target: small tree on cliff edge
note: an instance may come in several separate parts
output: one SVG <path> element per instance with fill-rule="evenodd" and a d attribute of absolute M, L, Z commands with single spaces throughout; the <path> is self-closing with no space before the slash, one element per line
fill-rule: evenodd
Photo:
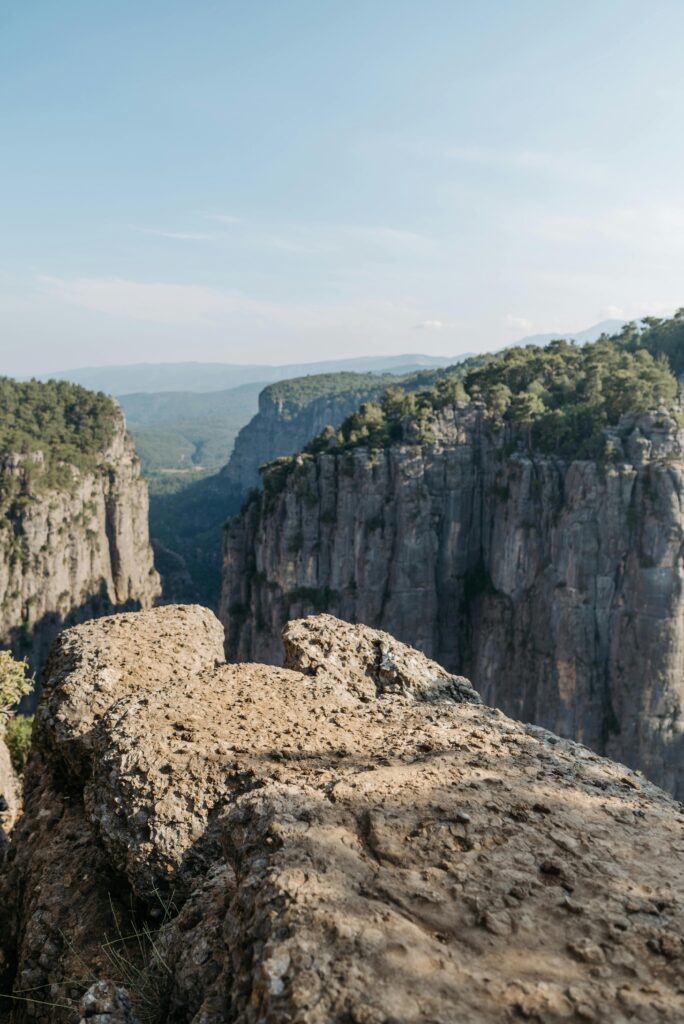
<path fill-rule="evenodd" d="M 0 651 L 0 735 L 3 733 L 8 720 L 13 714 L 13 708 L 32 688 L 32 679 L 29 675 L 27 662 L 15 660 L 9 651 Z"/>
<path fill-rule="evenodd" d="M 27 662 L 15 660 L 8 651 L 0 651 L 0 738 L 7 746 L 14 769 L 19 775 L 23 774 L 30 746 L 33 718 L 27 718 L 21 715 L 16 715 L 14 709 L 21 699 L 32 690 L 33 678 L 29 675 Z"/>

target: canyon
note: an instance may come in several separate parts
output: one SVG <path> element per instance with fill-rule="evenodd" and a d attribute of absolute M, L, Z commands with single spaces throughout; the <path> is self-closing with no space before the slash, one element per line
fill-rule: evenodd
<path fill-rule="evenodd" d="M 258 412 L 238 433 L 230 459 L 221 474 L 226 484 L 241 501 L 254 488 L 261 487 L 260 467 L 280 457 L 298 452 L 327 426 L 337 427 L 364 402 L 379 398 L 390 384 L 403 382 L 402 377 L 353 373 L 349 372 L 297 378 L 268 386 L 259 393 Z M 426 372 L 418 376 L 429 379 L 430 374 Z"/>
<path fill-rule="evenodd" d="M 228 522 L 224 542 L 224 581 L 220 616 L 226 627 L 228 658 L 282 663 L 281 628 L 287 620 L 320 610 L 386 630 L 451 670 L 469 676 L 486 702 L 644 771 L 649 778 L 681 797 L 684 792 L 684 640 L 683 621 L 684 461 L 681 430 L 667 410 L 623 417 L 608 433 L 610 460 L 566 460 L 512 442 L 510 431 L 494 429 L 481 402 L 451 404 L 434 415 L 429 441 L 408 432 L 401 442 L 374 449 L 362 445 L 343 452 L 304 453 L 266 468 L 263 493 L 254 493 L 239 517 Z"/>

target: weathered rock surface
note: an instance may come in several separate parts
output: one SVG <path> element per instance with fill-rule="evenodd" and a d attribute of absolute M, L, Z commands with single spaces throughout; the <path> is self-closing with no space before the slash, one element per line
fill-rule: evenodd
<path fill-rule="evenodd" d="M 111 444 L 101 455 L 96 472 L 83 474 L 73 467 L 73 486 L 69 488 L 33 490 L 27 481 L 26 462 L 42 458 L 40 452 L 25 456 L 7 455 L 0 459 L 0 484 L 18 496 L 7 512 L 0 538 L 0 644 L 11 647 L 17 655 L 28 655 L 34 667 L 40 668 L 58 631 L 66 625 L 119 609 L 149 607 L 161 592 L 148 537 L 148 494 L 132 442 L 126 432 L 123 417 L 119 416 Z"/>
<path fill-rule="evenodd" d="M 373 698 L 392 693 L 412 695 L 416 700 L 435 701 L 451 698 L 457 701 L 481 703 L 480 698 L 467 679 L 452 675 L 419 652 L 399 643 L 387 633 L 369 628 L 362 629 L 332 617 L 322 615 L 288 623 L 283 632 L 285 667 L 316 677 L 332 679 L 361 698 Z"/>
<path fill-rule="evenodd" d="M 191 607 L 169 607 L 87 623 L 63 634 L 53 652 L 27 773 L 25 805 L 2 876 L 0 946 L 6 990 L 14 985 L 13 1021 L 156 1021 L 237 1024 L 337 1024 L 553 1022 L 673 1022 L 684 1019 L 684 813 L 669 797 L 632 771 L 538 728 L 522 725 L 479 703 L 468 684 L 382 633 L 324 616 L 290 624 L 285 637 L 289 668 L 221 663 L 221 629 L 208 611 Z"/>
<path fill-rule="evenodd" d="M 259 467 L 277 458 L 297 452 L 329 425 L 337 427 L 365 401 L 373 400 L 383 394 L 389 381 L 379 376 L 374 382 L 368 374 L 345 373 L 316 375 L 303 381 L 305 392 L 296 402 L 287 397 L 298 382 L 296 378 L 286 382 L 287 395 L 283 394 L 283 384 L 271 384 L 259 394 L 259 411 L 238 434 L 229 462 L 223 471 L 226 480 L 236 492 L 245 495 L 253 488 L 260 486 Z M 337 383 L 342 378 L 346 383 L 346 390 L 341 390 Z"/>
<path fill-rule="evenodd" d="M 0 734 L 0 858 L 4 847 L 6 833 L 10 831 L 16 820 L 20 799 L 19 784 L 12 766 L 9 752 Z"/>
<path fill-rule="evenodd" d="M 87 1020 L 92 1024 L 138 1024 L 126 991 L 107 981 L 98 981 L 86 992 L 81 1001 L 81 1009 L 82 1013 L 81 1024 L 86 1024 Z"/>
<path fill-rule="evenodd" d="M 684 793 L 684 457 L 677 425 L 663 413 L 624 420 L 611 437 L 616 461 L 604 466 L 588 461 L 572 462 L 510 450 L 510 437 L 492 432 L 480 405 L 446 408 L 433 425 L 433 443 L 394 445 L 373 453 L 361 447 L 344 453 L 299 457 L 290 469 L 275 466 L 265 477 L 266 486 L 226 528 L 221 616 L 226 628 L 229 658 L 283 663 L 281 631 L 286 620 L 320 610 L 386 630 L 451 670 L 469 677 L 486 702 L 643 770 L 651 779 L 681 797 Z"/>

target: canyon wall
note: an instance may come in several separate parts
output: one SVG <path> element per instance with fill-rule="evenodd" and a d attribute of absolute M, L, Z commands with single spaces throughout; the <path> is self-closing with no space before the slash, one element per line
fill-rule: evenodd
<path fill-rule="evenodd" d="M 266 472 L 264 493 L 253 495 L 240 517 L 229 522 L 225 534 L 222 610 L 230 659 L 282 661 L 281 625 L 289 619 L 320 609 L 387 630 L 452 670 L 467 674 L 487 702 L 629 764 L 678 795 L 684 794 L 684 571 L 684 460 L 677 424 L 664 412 L 624 418 L 611 435 L 611 462 L 568 461 L 532 454 L 505 432 L 494 432 L 481 405 L 449 406 L 437 416 L 430 444 L 402 443 L 372 452 L 362 446 L 341 452 L 299 456 Z"/>
<path fill-rule="evenodd" d="M 0 493 L 3 509 L 0 519 L 0 643 L 21 656 L 28 655 L 34 669 L 41 666 L 57 633 L 64 626 L 113 611 L 151 606 L 160 593 L 159 578 L 154 568 L 148 533 L 148 495 L 133 444 L 127 435 L 123 418 L 118 411 L 109 446 L 99 454 L 94 470 L 85 472 L 70 466 L 70 483 L 57 485 L 46 483 L 40 469 L 46 457 L 39 451 L 21 455 L 9 454 L 0 455 Z"/>
<path fill-rule="evenodd" d="M 399 382 L 401 378 L 366 374 L 340 373 L 297 378 L 268 386 L 259 394 L 259 411 L 237 436 L 231 458 L 223 473 L 230 486 L 239 494 L 246 495 L 252 489 L 260 486 L 259 467 L 278 458 L 297 452 L 329 425 L 336 427 L 362 403 L 379 397 L 392 382 Z M 425 373 L 416 376 L 427 379 L 429 375 Z"/>

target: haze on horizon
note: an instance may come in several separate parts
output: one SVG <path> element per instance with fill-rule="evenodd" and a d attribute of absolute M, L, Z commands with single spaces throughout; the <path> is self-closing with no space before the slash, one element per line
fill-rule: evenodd
<path fill-rule="evenodd" d="M 526 334 L 578 331 L 600 320 L 670 313 L 683 304 L 684 204 L 680 183 L 684 143 L 679 127 L 684 85 L 680 54 L 684 9 L 679 0 L 582 0 L 572 5 L 554 0 L 484 0 L 479 4 L 440 0 L 259 3 L 165 0 L 103 4 L 10 1 L 0 9 L 0 125 L 4 144 L 0 172 L 0 308 L 2 372 L 17 374 L 122 363 L 194 360 L 277 364 L 406 351 L 448 356 L 500 347 Z"/>

